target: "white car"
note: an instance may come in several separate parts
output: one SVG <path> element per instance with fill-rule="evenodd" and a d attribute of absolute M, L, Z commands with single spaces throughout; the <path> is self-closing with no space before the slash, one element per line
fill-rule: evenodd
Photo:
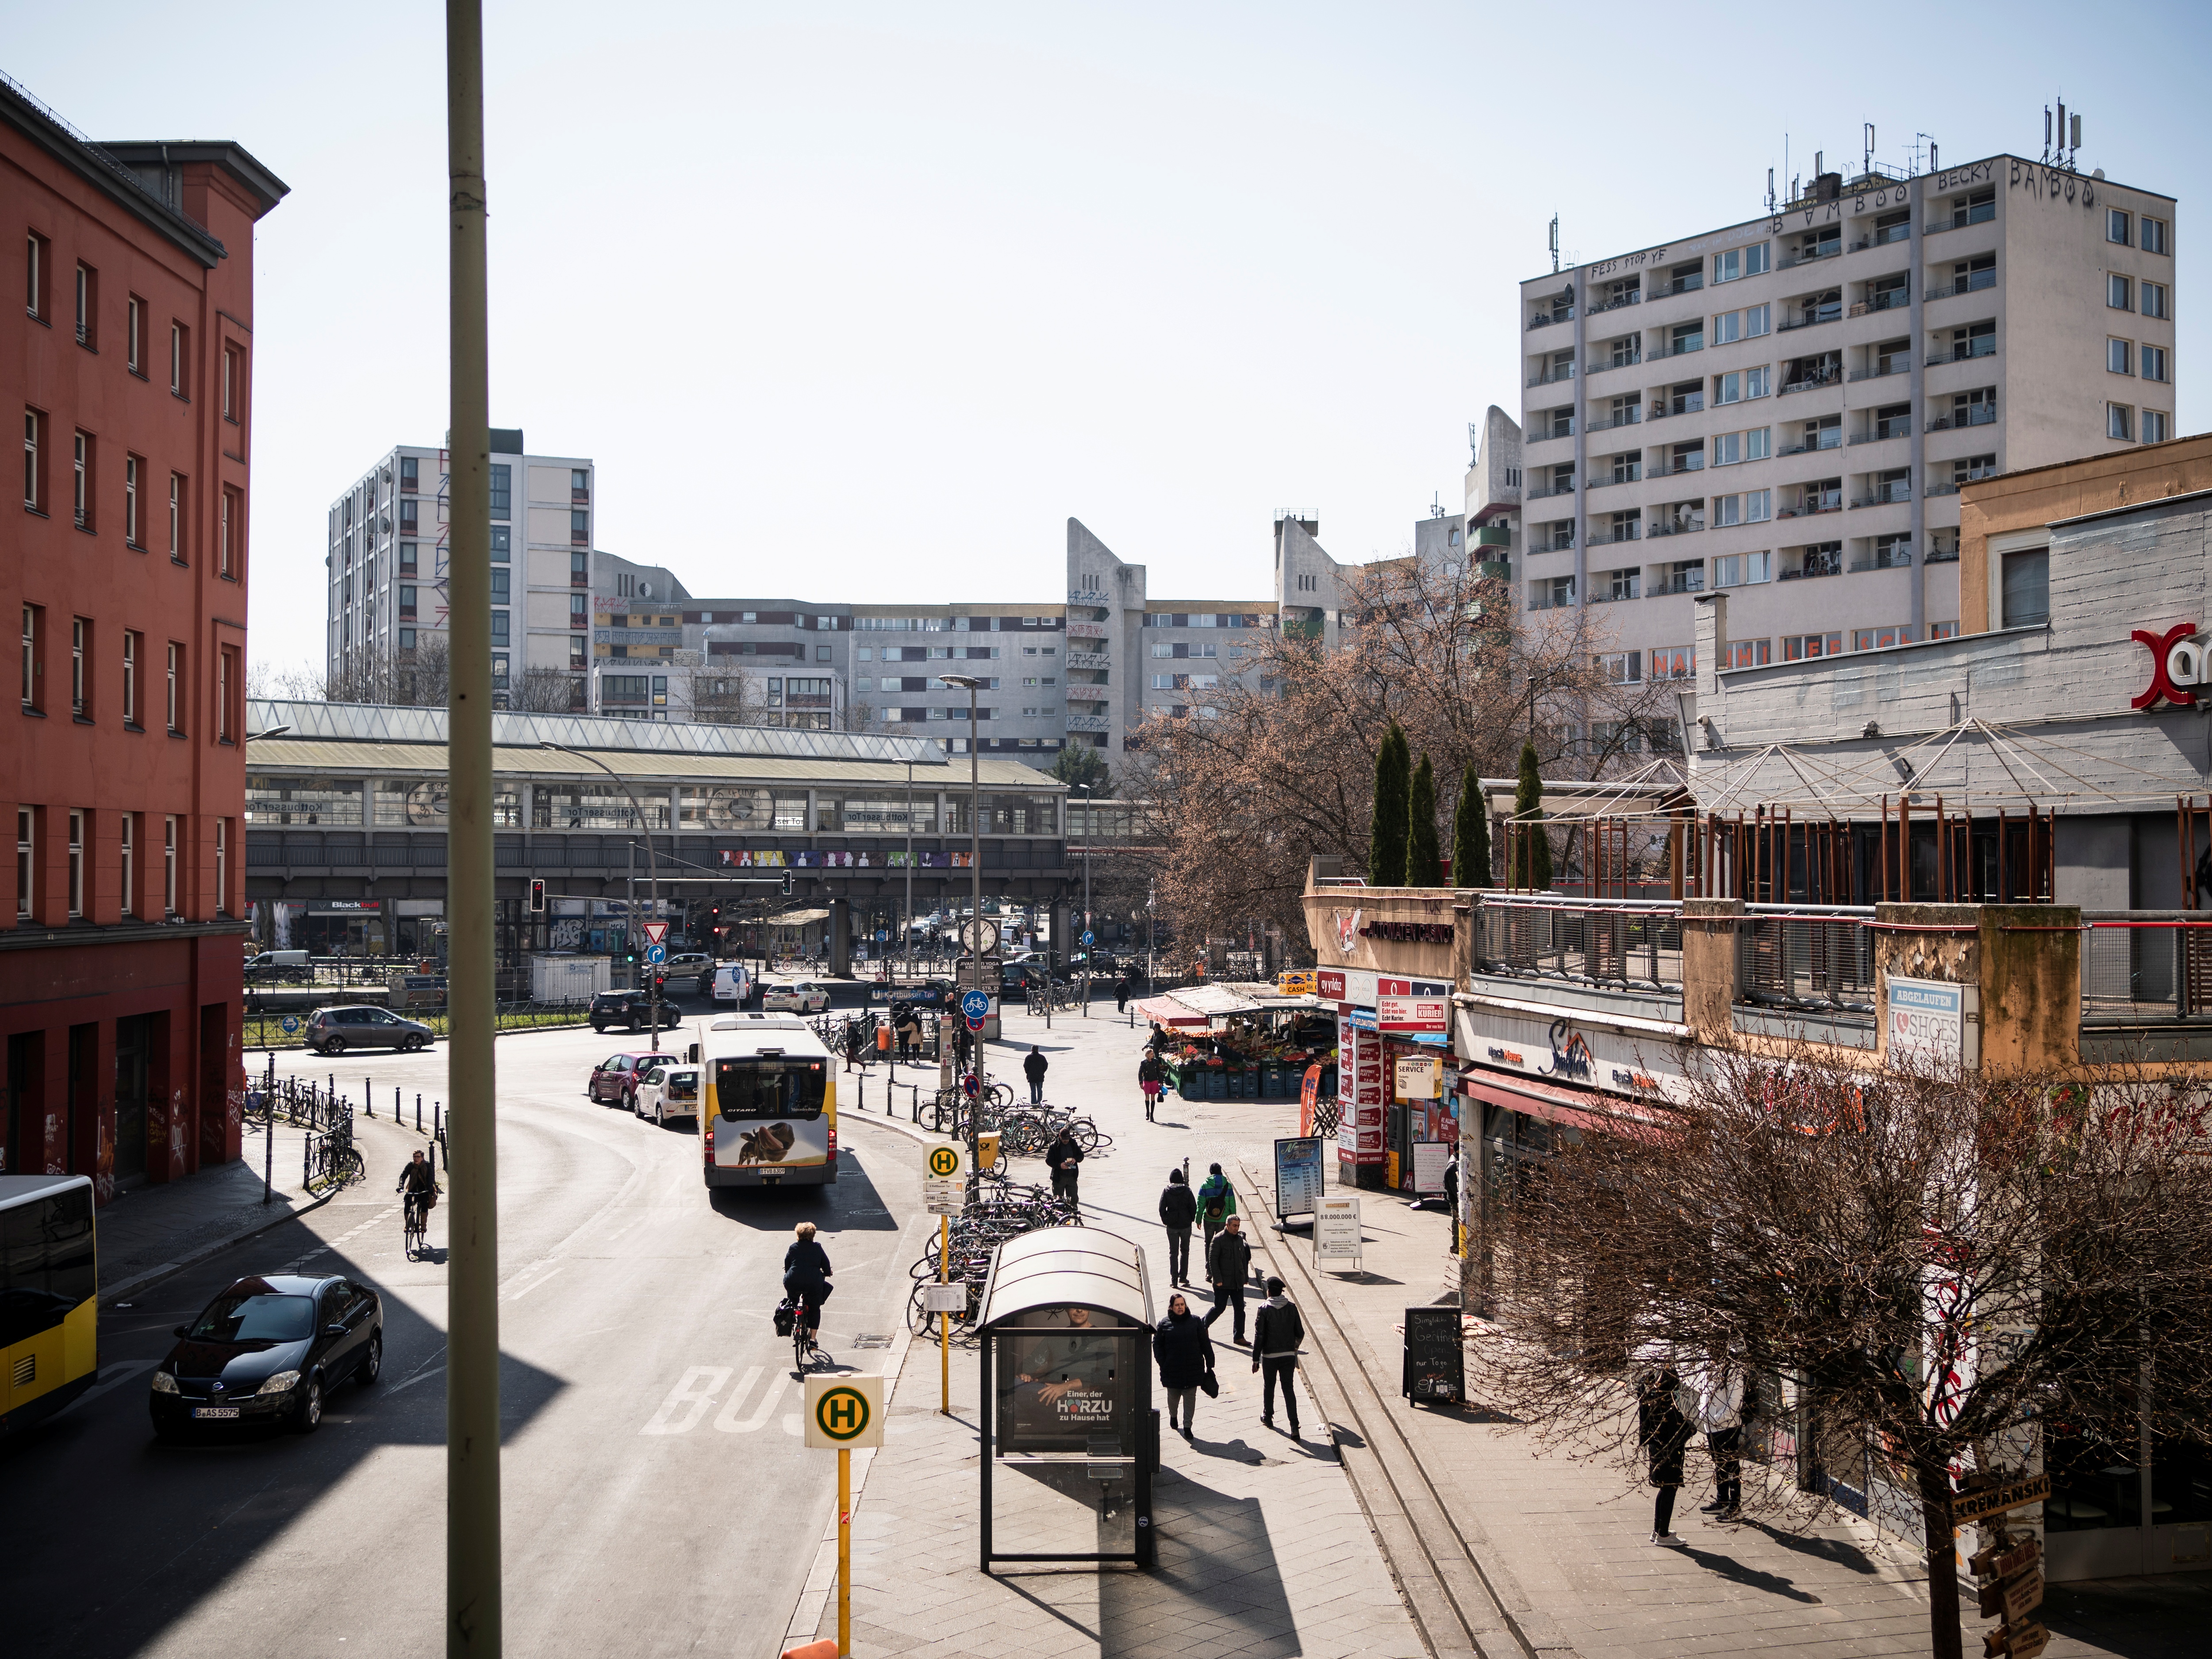
<path fill-rule="evenodd" d="M 714 970 L 711 996 L 716 1002 L 728 1002 L 741 1006 L 750 999 L 753 989 L 751 975 L 742 963 L 724 963 Z"/>
<path fill-rule="evenodd" d="M 796 1012 L 804 1014 L 826 1012 L 830 1005 L 830 994 L 826 988 L 808 981 L 769 987 L 764 994 L 762 1006 L 766 1011 Z"/>
<path fill-rule="evenodd" d="M 644 1072 L 632 1096 L 633 1110 L 639 1118 L 648 1118 L 657 1125 L 665 1126 L 671 1119 L 699 1117 L 700 1073 L 696 1065 L 663 1062 Z"/>

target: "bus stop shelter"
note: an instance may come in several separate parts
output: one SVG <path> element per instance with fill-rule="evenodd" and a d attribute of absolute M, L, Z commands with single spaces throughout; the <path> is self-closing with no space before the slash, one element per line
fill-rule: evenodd
<path fill-rule="evenodd" d="M 982 1385 L 981 1389 L 981 1569 L 988 1575 L 997 1563 L 1129 1563 L 1147 1571 L 1155 1564 L 1152 1486 L 1158 1457 L 1158 1425 L 1152 1396 L 1152 1306 L 1140 1248 L 1097 1228 L 1067 1226 L 1039 1230 L 1007 1241 L 995 1253 L 979 1310 Z"/>

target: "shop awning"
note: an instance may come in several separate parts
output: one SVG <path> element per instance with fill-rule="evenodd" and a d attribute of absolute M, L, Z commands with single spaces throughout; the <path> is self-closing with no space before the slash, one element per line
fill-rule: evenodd
<path fill-rule="evenodd" d="M 1173 997 L 1160 995 L 1137 1002 L 1133 1006 L 1137 1013 L 1154 1024 L 1168 1027 L 1205 1028 L 1210 1023 L 1207 1016 L 1188 1007 Z"/>
<path fill-rule="evenodd" d="M 1492 1105 L 1591 1133 L 1650 1139 L 1657 1135 L 1658 1127 L 1652 1120 L 1622 1110 L 1627 1104 L 1590 1091 L 1570 1090 L 1530 1079 L 1508 1078 L 1491 1073 L 1462 1073 L 1461 1089 L 1464 1095 Z"/>
<path fill-rule="evenodd" d="M 1285 994 L 1272 983 L 1237 981 L 1226 988 L 1249 1001 L 1259 1011 L 1273 1012 L 1277 1012 L 1318 1010 L 1323 1006 L 1317 996 L 1308 994 Z"/>

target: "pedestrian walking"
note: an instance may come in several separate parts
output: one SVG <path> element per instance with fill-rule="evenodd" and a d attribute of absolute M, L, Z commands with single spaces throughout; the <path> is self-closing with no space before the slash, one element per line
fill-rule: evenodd
<path fill-rule="evenodd" d="M 1193 1314 L 1184 1295 L 1171 1295 L 1167 1315 L 1155 1328 L 1152 1345 L 1161 1382 L 1167 1397 L 1169 1424 L 1188 1441 L 1193 1437 L 1195 1399 L 1200 1389 L 1214 1376 L 1214 1352 L 1206 1324 Z"/>
<path fill-rule="evenodd" d="M 1168 1183 L 1159 1199 L 1158 1213 L 1168 1235 L 1171 1285 L 1189 1285 L 1188 1272 L 1192 1228 L 1197 1212 L 1196 1200 L 1188 1185 L 1187 1176 L 1179 1167 L 1169 1172 Z"/>
<path fill-rule="evenodd" d="M 1222 1231 L 1211 1241 L 1206 1254 L 1206 1267 L 1214 1304 L 1205 1322 L 1208 1328 L 1227 1308 L 1234 1307 L 1232 1344 L 1241 1346 L 1245 1342 L 1245 1292 L 1250 1274 L 1250 1249 L 1241 1231 L 1241 1218 L 1230 1216 Z"/>
<path fill-rule="evenodd" d="M 1032 1104 L 1042 1104 L 1043 1101 L 1043 1086 L 1048 1062 L 1036 1045 L 1033 1045 L 1030 1054 L 1023 1060 L 1023 1068 L 1029 1083 Z"/>
<path fill-rule="evenodd" d="M 1670 1366 L 1655 1364 L 1646 1370 L 1638 1387 L 1638 1437 L 1647 1455 L 1650 1483 L 1656 1491 L 1651 1543 L 1661 1547 L 1684 1547 L 1686 1541 L 1670 1529 L 1676 1496 L 1683 1480 L 1686 1449 L 1692 1432 L 1692 1422 L 1676 1401 L 1681 1381 Z"/>
<path fill-rule="evenodd" d="M 1163 1090 L 1165 1067 L 1157 1054 L 1147 1051 L 1139 1066 L 1138 1074 L 1140 1088 L 1144 1093 L 1146 1121 L 1154 1121 L 1157 1102 Z"/>
<path fill-rule="evenodd" d="M 1126 1013 L 1127 1003 L 1132 993 L 1132 988 L 1128 975 L 1125 971 L 1118 979 L 1115 987 L 1115 995 L 1117 1016 Z"/>
<path fill-rule="evenodd" d="M 862 1064 L 861 1057 L 864 1036 L 860 1018 L 856 1015 L 848 1018 L 845 1030 L 846 1069 L 849 1072 Z"/>
<path fill-rule="evenodd" d="M 1443 1175 L 1443 1181 L 1446 1200 L 1447 1212 L 1454 1218 L 1455 1226 L 1459 1211 L 1460 1161 L 1459 1153 L 1455 1150 L 1446 1164 Z M 1455 1235 L 1454 1249 L 1457 1249 L 1457 1242 Z"/>
<path fill-rule="evenodd" d="M 1226 1179 L 1218 1163 L 1211 1164 L 1209 1176 L 1198 1189 L 1197 1200 L 1203 1234 L 1203 1245 L 1206 1259 L 1209 1261 L 1214 1240 L 1237 1210 L 1234 1190 Z"/>
<path fill-rule="evenodd" d="M 896 1030 L 902 1059 L 911 1061 L 920 1043 L 921 1030 L 918 1012 L 911 1003 L 901 1005 L 898 1013 Z"/>
<path fill-rule="evenodd" d="M 1739 1358 L 1729 1353 L 1707 1368 L 1700 1383 L 1698 1426 L 1704 1431 L 1714 1468 L 1716 1491 L 1714 1498 L 1702 1508 L 1720 1522 L 1732 1522 L 1741 1518 L 1741 1464 L 1739 1454 L 1744 1428 L 1757 1413 L 1756 1389 Z"/>
<path fill-rule="evenodd" d="M 1264 1281 L 1267 1296 L 1255 1312 L 1252 1348 L 1254 1370 L 1263 1373 L 1263 1425 L 1273 1427 L 1275 1391 L 1279 1382 L 1291 1439 L 1301 1439 L 1294 1381 L 1299 1350 L 1304 1334 L 1301 1315 L 1285 1295 L 1284 1280 L 1272 1275 Z"/>
<path fill-rule="evenodd" d="M 1080 1163 L 1085 1155 L 1082 1147 L 1076 1142 L 1070 1129 L 1063 1127 L 1047 1150 L 1046 1160 L 1050 1170 L 1054 1196 L 1072 1211 L 1079 1206 L 1078 1185 Z"/>

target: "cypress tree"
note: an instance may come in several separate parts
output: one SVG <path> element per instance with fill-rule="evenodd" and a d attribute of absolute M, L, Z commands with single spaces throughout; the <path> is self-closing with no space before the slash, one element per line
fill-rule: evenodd
<path fill-rule="evenodd" d="M 1425 751 L 1413 775 L 1409 794 L 1409 822 L 1407 850 L 1407 884 L 1415 887 L 1441 887 L 1443 879 L 1438 838 L 1435 778 L 1430 757 Z"/>
<path fill-rule="evenodd" d="M 1401 729 L 1394 717 L 1376 754 L 1368 878 L 1370 885 L 1395 887 L 1405 885 L 1411 750 Z"/>
<path fill-rule="evenodd" d="M 1457 888 L 1488 887 L 1492 874 L 1486 808 L 1475 765 L 1470 761 L 1464 769 L 1453 826 L 1452 881 Z"/>
<path fill-rule="evenodd" d="M 1516 859 L 1516 881 L 1538 890 L 1549 890 L 1553 878 L 1551 849 L 1547 834 L 1540 824 L 1542 785 L 1533 742 L 1527 742 L 1522 750 L 1515 800 L 1515 817 L 1522 823 L 1515 834 L 1521 850 Z"/>

